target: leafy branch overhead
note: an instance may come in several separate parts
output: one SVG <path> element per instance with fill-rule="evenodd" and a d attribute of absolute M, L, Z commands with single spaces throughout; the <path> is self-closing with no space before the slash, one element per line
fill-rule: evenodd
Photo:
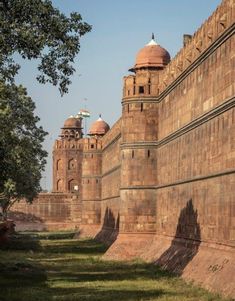
<path fill-rule="evenodd" d="M 0 80 L 12 82 L 20 67 L 14 60 L 14 54 L 18 53 L 25 59 L 39 59 L 39 63 L 38 67 L 39 73 L 36 80 L 44 84 L 48 82 L 55 86 L 59 86 L 60 94 L 68 93 L 68 87 L 71 82 L 71 77 L 75 70 L 73 66 L 74 60 L 80 49 L 80 38 L 91 30 L 91 26 L 82 20 L 81 14 L 75 12 L 71 13 L 69 17 L 66 16 L 53 6 L 50 0 L 0 0 Z"/>

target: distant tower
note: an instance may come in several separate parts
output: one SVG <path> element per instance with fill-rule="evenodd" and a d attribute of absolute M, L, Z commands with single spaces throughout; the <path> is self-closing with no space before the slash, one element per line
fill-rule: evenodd
<path fill-rule="evenodd" d="M 122 107 L 122 131 L 121 154 L 121 185 L 120 192 L 122 205 L 120 215 L 120 234 L 130 233 L 141 234 L 155 234 L 156 208 L 156 193 L 155 186 L 157 182 L 157 156 L 155 148 L 155 144 L 158 138 L 158 104 L 157 99 L 159 92 L 159 74 L 170 61 L 170 55 L 166 50 L 157 44 L 153 35 L 151 41 L 143 48 L 138 52 L 134 67 L 130 69 L 135 74 L 124 77 L 124 83 Z"/>
<path fill-rule="evenodd" d="M 61 132 L 60 138 L 55 141 L 53 152 L 53 192 L 61 192 L 65 193 L 69 192 L 78 193 L 80 192 L 81 184 L 81 175 L 82 153 L 82 136 L 83 136 L 81 123 L 82 119 L 71 116 L 65 122 Z"/>
<path fill-rule="evenodd" d="M 109 125 L 99 117 L 99 119 L 92 124 L 88 134 L 91 138 L 84 138 L 83 141 L 82 181 L 82 221 L 81 226 L 86 235 L 92 236 L 96 233 L 100 225 L 101 209 L 101 185 L 102 177 L 101 179 L 102 171 L 102 145 L 101 138 L 106 134 L 109 129 Z"/>

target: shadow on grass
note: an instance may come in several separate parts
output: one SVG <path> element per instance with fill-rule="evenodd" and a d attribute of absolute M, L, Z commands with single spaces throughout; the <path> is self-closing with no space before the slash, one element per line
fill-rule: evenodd
<path fill-rule="evenodd" d="M 142 279 L 145 280 L 170 279 L 174 276 L 165 271 L 161 270 L 157 267 L 149 264 L 141 263 L 126 263 L 109 262 L 97 261 L 79 260 L 76 265 L 75 269 L 73 263 L 68 261 L 63 263 L 57 261 L 56 267 L 56 271 L 54 268 L 51 280 L 53 282 L 61 281 L 66 282 L 94 282 L 99 281 L 103 282 L 116 281 L 122 281 L 127 280 L 129 281 Z"/>
<path fill-rule="evenodd" d="M 89 288 L 81 287 L 78 289 L 70 288 L 64 289 L 58 288 L 54 289 L 54 294 L 53 296 L 55 300 L 66 300 L 99 301 L 131 301 L 136 300 L 134 301 L 153 300 L 149 298 L 154 298 L 154 300 L 159 297 L 165 294 L 163 290 L 159 289 L 143 290 L 141 288 L 123 289 L 122 288 L 116 289 L 111 288 L 107 289 L 99 288 Z"/>
<path fill-rule="evenodd" d="M 106 248 L 103 245 L 92 240 L 73 240 L 69 239 L 55 240 L 45 239 L 46 236 L 34 234 L 26 234 L 15 237 L 15 242 L 6 250 L 0 251 L 0 301 L 52 301 L 56 300 L 65 301 L 113 301 L 117 300 L 126 301 L 136 300 L 134 301 L 166 300 L 179 294 L 179 300 L 208 300 L 192 294 L 185 298 L 181 299 L 184 293 L 185 284 L 183 284 L 176 294 L 174 287 L 176 280 L 174 276 L 165 271 L 161 270 L 155 265 L 137 261 L 129 262 L 119 262 L 103 261 L 98 257 L 103 254 Z M 214 301 L 219 299 L 209 299 Z"/>
<path fill-rule="evenodd" d="M 52 254 L 61 253 L 75 253 L 91 255 L 96 255 L 103 254 L 107 249 L 108 248 L 101 243 L 94 243 L 94 241 L 90 240 L 85 240 L 81 241 L 75 240 L 63 240 L 61 241 L 55 245 L 56 244 L 52 244 L 44 245 L 43 248 L 43 252 Z"/>

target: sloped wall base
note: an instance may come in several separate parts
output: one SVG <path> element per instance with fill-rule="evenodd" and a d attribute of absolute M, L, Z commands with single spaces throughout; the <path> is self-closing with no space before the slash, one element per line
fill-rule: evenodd
<path fill-rule="evenodd" d="M 217 292 L 225 296 L 235 298 L 235 247 L 227 246 L 221 244 L 205 243 L 198 241 L 177 238 L 173 238 L 162 236 L 154 236 L 150 234 L 119 234 L 115 242 L 110 247 L 102 258 L 109 260 L 130 260 L 136 258 L 140 258 L 146 261 L 159 265 L 163 268 L 182 276 L 187 281 L 192 281 L 201 286 L 211 291 Z"/>

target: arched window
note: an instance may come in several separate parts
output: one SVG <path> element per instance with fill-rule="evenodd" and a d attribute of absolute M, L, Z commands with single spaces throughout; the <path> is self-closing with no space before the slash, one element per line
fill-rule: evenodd
<path fill-rule="evenodd" d="M 73 179 L 72 179 L 68 181 L 68 189 L 71 193 L 72 192 L 78 191 L 78 187 L 77 182 Z"/>
<path fill-rule="evenodd" d="M 60 159 L 59 158 L 56 162 L 56 170 L 61 170 L 62 166 L 62 160 Z"/>
<path fill-rule="evenodd" d="M 74 159 L 70 159 L 68 162 L 68 169 L 70 170 L 75 169 L 76 165 L 76 163 Z"/>
<path fill-rule="evenodd" d="M 62 191 L 62 181 L 60 178 L 57 182 L 57 191 L 60 192 Z"/>

